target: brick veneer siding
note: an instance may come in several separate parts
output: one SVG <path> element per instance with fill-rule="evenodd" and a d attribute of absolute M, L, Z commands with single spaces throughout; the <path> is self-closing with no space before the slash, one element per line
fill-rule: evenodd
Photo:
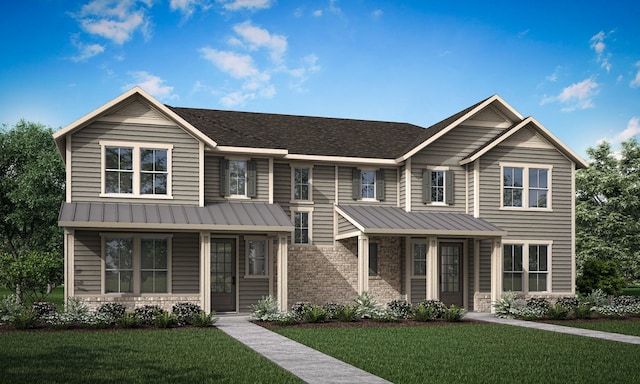
<path fill-rule="evenodd" d="M 357 237 L 337 241 L 335 246 L 289 246 L 288 253 L 288 307 L 297 302 L 307 302 L 315 304 L 335 303 L 344 304 L 351 304 L 357 295 L 358 278 L 357 267 Z M 369 277 L 369 291 L 376 300 L 383 304 L 401 298 L 401 243 L 400 238 L 388 237 L 372 237 L 369 241 L 378 243 L 378 276 Z"/>

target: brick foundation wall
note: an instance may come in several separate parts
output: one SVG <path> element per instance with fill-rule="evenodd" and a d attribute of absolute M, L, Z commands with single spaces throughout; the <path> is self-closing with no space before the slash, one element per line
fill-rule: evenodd
<path fill-rule="evenodd" d="M 156 305 L 170 312 L 174 304 L 183 302 L 187 302 L 200 305 L 200 294 L 193 294 L 194 295 L 148 296 L 141 297 L 123 296 L 76 296 L 89 306 L 90 308 L 95 309 L 105 303 L 119 303 L 125 306 L 128 311 L 132 311 L 136 308 L 146 305 Z"/>
<path fill-rule="evenodd" d="M 327 303 L 352 304 L 357 295 L 358 277 L 357 264 L 357 237 L 336 241 L 336 246 L 288 246 L 288 307 L 297 302 L 307 302 L 321 305 Z M 369 291 L 375 299 L 383 305 L 393 300 L 401 299 L 401 238 L 387 237 L 372 238 L 369 241 L 378 243 L 378 276 L 369 277 Z"/>

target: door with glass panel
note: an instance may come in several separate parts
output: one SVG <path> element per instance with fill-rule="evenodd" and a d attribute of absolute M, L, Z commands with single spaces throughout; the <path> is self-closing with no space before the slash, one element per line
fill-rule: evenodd
<path fill-rule="evenodd" d="M 457 306 L 463 306 L 463 278 L 462 274 L 463 258 L 463 247 L 462 243 L 448 242 L 441 242 L 439 245 L 439 272 L 440 300 L 449 307 L 452 303 Z"/>
<path fill-rule="evenodd" d="M 210 272 L 211 302 L 211 309 L 220 312 L 236 311 L 236 278 L 235 274 L 236 244 L 236 239 L 211 239 Z"/>

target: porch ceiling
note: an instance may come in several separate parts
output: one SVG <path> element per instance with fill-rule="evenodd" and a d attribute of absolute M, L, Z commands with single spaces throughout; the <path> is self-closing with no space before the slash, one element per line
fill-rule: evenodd
<path fill-rule="evenodd" d="M 228 202 L 208 205 L 203 207 L 188 205 L 155 204 L 115 203 L 91 202 L 77 202 L 73 203 L 63 203 L 59 215 L 59 226 L 73 228 L 159 230 L 194 230 L 260 232 L 292 232 L 294 228 L 290 219 L 278 204 L 270 204 L 262 202 Z"/>
<path fill-rule="evenodd" d="M 337 205 L 336 212 L 354 225 L 357 229 L 365 234 L 410 235 L 468 236 L 475 237 L 500 237 L 508 234 L 504 230 L 484 220 L 467 214 L 440 212 L 406 212 L 403 208 L 380 206 L 354 205 Z"/>

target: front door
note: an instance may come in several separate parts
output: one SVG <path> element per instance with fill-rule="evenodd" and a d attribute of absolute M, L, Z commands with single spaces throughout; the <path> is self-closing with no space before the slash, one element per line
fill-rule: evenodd
<path fill-rule="evenodd" d="M 236 304 L 235 300 L 236 296 L 236 284 L 235 267 L 236 251 L 235 249 L 236 239 L 214 239 L 211 240 L 211 253 L 210 278 L 211 284 L 211 309 L 217 312 L 227 312 L 236 310 Z"/>
<path fill-rule="evenodd" d="M 452 242 L 443 242 L 439 244 L 439 272 L 440 300 L 449 307 L 452 303 L 457 306 L 463 306 L 463 280 L 462 276 L 463 254 L 463 247 L 462 243 Z"/>

